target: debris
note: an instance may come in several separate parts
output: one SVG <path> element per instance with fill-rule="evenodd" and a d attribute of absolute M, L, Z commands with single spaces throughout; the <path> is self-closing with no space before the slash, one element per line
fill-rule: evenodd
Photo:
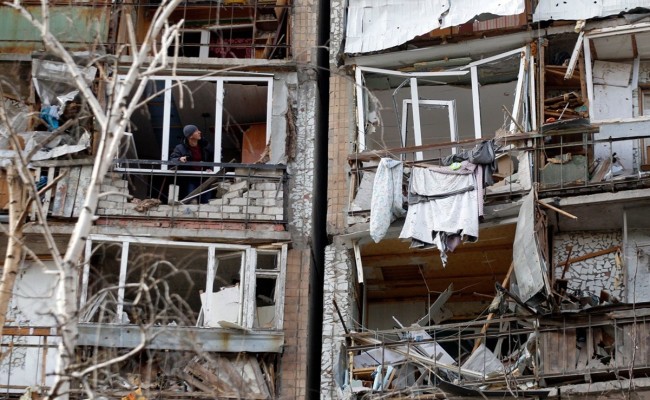
<path fill-rule="evenodd" d="M 140 212 L 145 212 L 152 208 L 159 206 L 161 203 L 161 201 L 157 199 L 145 199 L 143 200 L 135 198 L 131 202 L 137 205 L 136 206 L 133 210 Z"/>
<path fill-rule="evenodd" d="M 235 398 L 266 399 L 270 398 L 270 392 L 263 376 L 260 364 L 254 355 L 241 354 L 236 356 L 217 356 L 207 359 L 196 355 L 183 369 L 183 379 L 190 385 L 206 393 L 211 394 L 216 398 Z"/>
<path fill-rule="evenodd" d="M 142 390 L 143 389 L 139 388 L 134 391 L 130 393 L 126 396 L 122 397 L 121 400 L 144 400 L 148 399 L 142 394 Z"/>
<path fill-rule="evenodd" d="M 562 155 L 547 159 L 547 162 L 554 164 L 564 164 L 570 161 L 571 161 L 572 157 L 571 153 L 564 153 Z"/>
<path fill-rule="evenodd" d="M 505 368 L 501 362 L 484 344 L 480 344 L 472 353 L 468 359 L 463 363 L 462 367 L 479 373 L 485 378 L 501 375 L 505 372 Z"/>

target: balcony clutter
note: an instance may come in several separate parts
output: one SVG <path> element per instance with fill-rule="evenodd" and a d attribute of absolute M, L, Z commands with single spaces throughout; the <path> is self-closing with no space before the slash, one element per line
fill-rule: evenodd
<path fill-rule="evenodd" d="M 347 390 L 354 393 L 364 393 L 371 398 L 401 398 L 418 395 L 422 398 L 449 398 L 455 396 L 499 397 L 510 396 L 529 398 L 542 398 L 558 395 L 557 386 L 569 385 L 582 379 L 586 373 L 591 376 L 593 388 L 605 387 L 604 382 L 596 382 L 635 367 L 647 367 L 650 360 L 650 322 L 646 308 L 635 311 L 633 305 L 605 303 L 577 312 L 545 317 L 533 316 L 520 309 L 515 318 L 508 316 L 490 322 L 502 328 L 479 332 L 485 321 L 427 326 L 412 325 L 389 331 L 350 333 L 350 384 Z M 482 342 L 487 339 L 497 341 L 489 350 Z M 562 393 L 571 393 L 572 387 L 566 386 Z"/>
<path fill-rule="evenodd" d="M 448 240 L 454 232 L 459 238 L 471 231 L 459 221 L 471 220 L 476 226 L 477 237 L 482 206 L 477 200 L 485 198 L 480 188 L 486 187 L 485 201 L 490 203 L 492 197 L 529 190 L 518 214 L 511 266 L 502 283 L 496 282 L 496 294 L 488 310 L 489 314 L 467 322 L 451 322 L 452 313 L 442 311 L 449 297 L 441 294 L 428 314 L 415 323 L 402 325 L 394 315 L 395 329 L 348 331 L 346 349 L 349 355 L 345 391 L 360 398 L 451 398 L 455 396 L 544 398 L 588 390 L 575 383 L 584 382 L 593 390 L 604 388 L 623 371 L 642 370 L 650 367 L 650 315 L 646 303 L 624 304 L 619 300 L 625 296 L 625 274 L 622 237 L 600 232 L 589 239 L 587 235 L 555 234 L 556 245 L 551 258 L 547 248 L 546 215 L 543 210 L 552 210 L 561 220 L 578 218 L 557 207 L 551 198 L 539 199 L 559 190 L 603 190 L 604 185 L 632 185 L 619 187 L 647 187 L 647 176 L 641 171 L 632 169 L 612 150 L 617 142 L 629 144 L 629 139 L 596 139 L 598 129 L 581 118 L 546 123 L 540 134 L 522 138 L 496 139 L 495 156 L 488 164 L 497 164 L 490 174 L 496 183 L 486 183 L 476 171 L 485 172 L 485 168 L 463 161 L 458 164 L 400 161 L 388 159 L 391 164 L 399 163 L 401 182 L 393 176 L 389 185 L 378 181 L 387 165 L 386 158 L 368 161 L 357 171 L 361 178 L 349 215 L 349 224 L 366 223 L 370 207 L 370 236 L 380 243 L 372 234 L 373 220 L 378 214 L 374 208 L 377 193 L 407 210 L 400 238 L 411 240 L 412 226 L 421 226 L 429 244 L 416 246 L 399 261 L 401 274 L 407 274 L 405 263 L 419 263 L 415 276 L 388 283 L 388 252 L 380 256 L 371 251 L 367 258 L 361 253 L 357 262 L 365 266 L 368 284 L 396 288 L 410 280 L 426 279 L 436 267 L 427 265 L 432 248 L 438 250 L 443 261 L 457 256 L 445 253 L 463 246 L 462 240 L 448 246 Z M 400 226 L 402 218 L 395 207 L 380 209 Z M 437 229 L 435 224 L 445 219 L 462 228 Z M 421 211 L 420 204 L 440 202 L 436 211 Z M 466 266 L 455 262 L 456 279 L 463 279 Z M 449 179 L 460 177 L 466 180 L 460 185 Z M 551 265 L 548 277 L 538 272 L 547 270 L 545 265 Z M 454 202 L 463 196 L 469 197 L 455 207 Z M 447 234 L 444 242 L 437 236 L 440 231 Z M 383 281 L 377 282 L 377 274 L 383 274 Z M 531 159 L 535 168 L 528 171 Z M 609 150 L 598 152 L 601 146 Z M 462 176 L 463 168 L 470 172 Z"/>

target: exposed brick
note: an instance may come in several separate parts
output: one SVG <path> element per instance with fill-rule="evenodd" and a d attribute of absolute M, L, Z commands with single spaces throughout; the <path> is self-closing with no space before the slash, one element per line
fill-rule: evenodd
<path fill-rule="evenodd" d="M 245 191 L 243 190 L 238 190 L 234 191 L 231 191 L 227 193 L 226 193 L 221 197 L 224 198 L 228 199 L 241 197 Z"/>
<path fill-rule="evenodd" d="M 256 190 L 271 191 L 275 191 L 279 189 L 279 185 L 275 183 L 264 182 L 262 183 L 257 183 L 252 186 Z"/>
<path fill-rule="evenodd" d="M 246 206 L 249 204 L 249 200 L 246 198 L 239 197 L 237 198 L 231 198 L 229 204 L 233 206 Z"/>
<path fill-rule="evenodd" d="M 213 199 L 208 202 L 210 203 L 208 204 L 217 206 L 228 205 L 228 198 L 221 198 L 219 199 Z"/>
<path fill-rule="evenodd" d="M 283 209 L 279 207 L 264 207 L 264 214 L 272 214 L 279 215 L 283 214 Z"/>

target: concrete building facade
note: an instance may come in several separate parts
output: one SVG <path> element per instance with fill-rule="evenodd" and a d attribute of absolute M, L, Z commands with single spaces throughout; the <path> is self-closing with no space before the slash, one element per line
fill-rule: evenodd
<path fill-rule="evenodd" d="M 317 48 L 319 41 L 319 4 L 309 1 L 259 1 L 181 2 L 168 19 L 169 25 L 183 21 L 177 44 L 168 50 L 178 58 L 149 78 L 141 106 L 134 112 L 125 138 L 102 186 L 94 224 L 78 267 L 79 331 L 74 356 L 78 370 L 108 362 L 107 367 L 69 383 L 69 398 L 85 398 L 89 392 L 108 398 L 266 398 L 291 399 L 308 397 L 308 353 L 320 337 L 310 338 L 309 319 L 313 306 L 314 232 L 319 223 L 313 221 L 316 150 L 314 142 L 319 132 Z M 16 153 L 7 138 L 20 136 L 24 155 L 45 139 L 45 146 L 27 161 L 39 188 L 45 188 L 39 196 L 59 252 L 63 254 L 80 210 L 94 162 L 97 136 L 92 117 L 60 60 L 46 52 L 37 31 L 15 11 L 4 5 L 0 11 L 0 78 L 6 118 L 2 125 L 4 167 L 15 162 Z M 30 211 L 24 229 L 24 250 L 3 333 L 0 384 L 3 398 L 40 398 L 52 387 L 60 337 L 54 311 L 57 284 L 54 262 L 35 211 Z M 129 47 L 142 41 L 160 2 L 49 3 L 51 31 L 74 57 L 98 99 L 109 95 L 109 82 L 118 82 L 132 60 Z M 213 157 L 187 171 L 170 159 L 173 148 L 183 140 L 183 126 L 194 124 L 213 147 Z M 28 3 L 25 9 L 39 18 L 41 5 Z M 65 127 L 60 140 L 48 140 L 59 125 Z M 135 349 L 140 349 L 121 361 L 109 362 Z M 9 193 L 5 183 L 2 192 L 4 209 Z M 186 185 L 191 181 L 200 187 L 192 192 Z M 76 107 L 77 120 L 68 115 Z"/>
<path fill-rule="evenodd" d="M 352 0 L 331 2 L 330 82 L 327 232 L 332 239 L 325 252 L 325 269 L 321 398 L 359 399 L 444 398 L 647 398 L 649 361 L 647 268 L 648 184 L 647 115 L 645 111 L 646 53 L 643 37 L 648 33 L 648 2 L 607 1 L 591 3 L 536 1 L 477 2 L 415 1 L 379 2 Z"/>

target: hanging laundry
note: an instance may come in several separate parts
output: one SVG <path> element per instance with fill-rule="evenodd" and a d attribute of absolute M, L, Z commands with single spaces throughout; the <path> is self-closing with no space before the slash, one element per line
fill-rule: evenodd
<path fill-rule="evenodd" d="M 475 164 L 480 165 L 483 170 L 483 179 L 478 182 L 483 182 L 483 187 L 493 185 L 494 181 L 492 176 L 497 167 L 495 152 L 495 143 L 493 138 L 489 140 L 485 140 L 479 143 L 471 150 L 466 150 L 462 152 L 450 155 L 441 160 L 441 164 L 444 166 L 449 166 L 457 162 L 466 161 Z"/>
<path fill-rule="evenodd" d="M 382 240 L 386 233 L 392 221 L 396 219 L 404 216 L 402 187 L 403 173 L 403 166 L 402 162 L 386 158 L 382 158 L 378 166 L 374 181 L 372 195 L 370 221 L 370 236 L 376 243 Z"/>
<path fill-rule="evenodd" d="M 409 205 L 408 212 L 399 238 L 406 239 L 411 239 L 411 247 L 430 248 L 435 247 L 439 249 L 444 267 L 447 260 L 446 251 L 452 251 L 463 241 L 473 242 L 478 240 L 479 225 L 479 216 L 483 214 L 483 208 L 482 169 L 471 163 L 463 161 L 458 169 L 452 169 L 448 167 L 432 167 L 424 168 L 414 167 L 411 172 L 408 200 Z"/>

